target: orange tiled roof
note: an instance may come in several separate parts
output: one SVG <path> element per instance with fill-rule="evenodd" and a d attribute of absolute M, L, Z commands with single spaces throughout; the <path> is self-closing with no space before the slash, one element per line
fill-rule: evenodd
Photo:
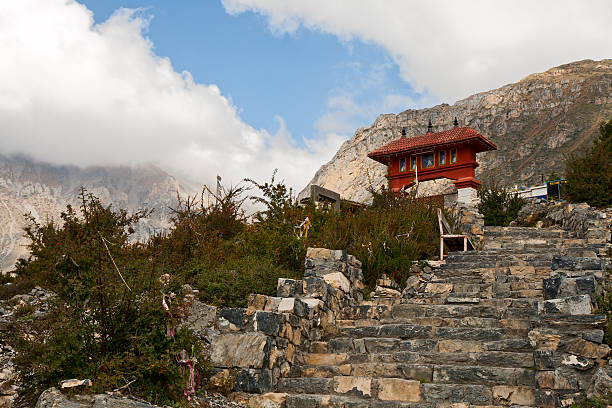
<path fill-rule="evenodd" d="M 475 130 L 469 127 L 454 127 L 444 131 L 433 133 L 427 133 L 423 135 L 412 137 L 403 137 L 393 141 L 369 153 L 368 157 L 376 160 L 392 154 L 411 152 L 425 148 L 443 145 L 455 144 L 465 142 L 475 142 L 479 152 L 492 150 L 496 150 L 497 146 L 487 138 Z"/>

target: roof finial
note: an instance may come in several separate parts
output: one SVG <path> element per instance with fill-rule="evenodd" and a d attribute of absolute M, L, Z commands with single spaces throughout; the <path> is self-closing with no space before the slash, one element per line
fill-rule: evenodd
<path fill-rule="evenodd" d="M 455 117 L 454 120 L 453 125 L 456 127 L 459 125 L 457 117 Z"/>
<path fill-rule="evenodd" d="M 428 123 L 428 129 L 427 133 L 431 133 L 433 131 L 433 127 L 432 125 L 431 118 Z"/>

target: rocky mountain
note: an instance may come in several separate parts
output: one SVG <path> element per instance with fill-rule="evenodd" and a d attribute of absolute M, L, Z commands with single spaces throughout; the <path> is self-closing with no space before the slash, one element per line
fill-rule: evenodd
<path fill-rule="evenodd" d="M 30 213 L 41 222 L 51 219 L 58 220 L 61 212 L 69 204 L 78 205 L 78 195 L 82 186 L 108 204 L 131 211 L 146 208 L 155 210 L 150 217 L 142 221 L 136 228 L 135 239 L 146 239 L 151 233 L 165 231 L 169 225 L 169 207 L 176 203 L 177 191 L 183 195 L 190 194 L 194 191 L 193 187 L 178 180 L 164 171 L 152 165 L 116 167 L 95 167 L 81 168 L 74 166 L 57 166 L 35 161 L 23 156 L 7 157 L 0 155 L 0 267 L 3 272 L 11 269 L 19 257 L 27 254 L 26 246 L 27 242 L 23 235 L 23 227 L 27 224 L 24 214 Z"/>
<path fill-rule="evenodd" d="M 587 147 L 596 134 L 600 121 L 612 119 L 612 59 L 598 61 L 585 60 L 563 65 L 541 73 L 531 75 L 518 82 L 491 91 L 475 94 L 452 105 L 444 104 L 417 110 L 407 110 L 398 114 L 384 114 L 379 116 L 372 125 L 358 129 L 352 138 L 344 143 L 332 159 L 318 170 L 309 185 L 314 184 L 339 192 L 343 198 L 358 201 L 368 200 L 369 195 L 367 191 L 369 186 L 378 187 L 385 182 L 386 167 L 368 158 L 367 153 L 399 137 L 403 128 L 409 137 L 426 133 L 429 119 L 433 122 L 434 132 L 450 128 L 456 116 L 461 125 L 472 127 L 491 139 L 497 144 L 499 150 L 480 154 L 478 158 L 480 166 L 477 170 L 477 177 L 481 180 L 497 180 L 508 186 L 537 184 L 552 171 L 563 174 L 565 156 Z M 308 187 L 299 195 L 303 195 L 310 191 Z"/>

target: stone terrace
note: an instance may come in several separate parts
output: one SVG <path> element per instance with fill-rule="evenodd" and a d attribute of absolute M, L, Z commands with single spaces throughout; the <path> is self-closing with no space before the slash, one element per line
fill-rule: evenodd
<path fill-rule="evenodd" d="M 554 229 L 506 228 L 488 227 L 486 231 L 485 249 L 481 251 L 452 253 L 429 281 L 421 283 L 413 297 L 398 299 L 381 298 L 345 308 L 336 321 L 336 327 L 320 341 L 311 342 L 309 349 L 278 384 L 275 391 L 287 393 L 287 407 L 374 407 L 565 406 L 585 396 L 599 366 L 605 365 L 610 349 L 602 343 L 605 316 L 592 315 L 591 297 L 595 295 L 603 276 L 602 254 L 608 245 L 604 242 L 589 242 L 568 231 Z"/>
<path fill-rule="evenodd" d="M 217 372 L 212 379 L 226 378 L 236 369 L 236 391 L 260 394 L 251 397 L 250 406 L 299 408 L 332 407 L 550 407 L 567 406 L 588 396 L 605 393 L 612 387 L 612 366 L 609 347 L 603 344 L 605 317 L 593 314 L 593 299 L 600 294 L 608 279 L 610 240 L 609 220 L 601 221 L 605 216 L 586 218 L 570 209 L 584 220 L 577 229 L 506 227 L 486 227 L 481 251 L 450 253 L 441 266 L 429 262 L 432 267 L 410 276 L 402 295 L 391 286 L 378 288 L 370 301 L 363 301 L 360 262 L 344 252 L 324 249 L 308 249 L 304 280 L 279 279 L 277 297 L 251 295 L 248 309 L 225 309 L 220 312 L 219 335 L 212 343 L 212 360 Z"/>

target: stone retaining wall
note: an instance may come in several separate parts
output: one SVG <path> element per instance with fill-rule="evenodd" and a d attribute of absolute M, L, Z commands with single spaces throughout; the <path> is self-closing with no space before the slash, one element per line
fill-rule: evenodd
<path fill-rule="evenodd" d="M 510 225 L 513 226 L 549 227 L 547 226 L 557 225 L 566 230 L 575 232 L 578 238 L 586 238 L 589 243 L 598 244 L 603 244 L 611 242 L 612 216 L 612 208 L 601 210 L 591 207 L 585 203 L 575 204 L 571 203 L 540 200 L 534 200 L 529 202 L 519 211 L 518 218 Z"/>
<path fill-rule="evenodd" d="M 235 375 L 235 391 L 262 393 L 271 389 L 279 379 L 288 375 L 292 365 L 301 362 L 311 343 L 320 340 L 324 335 L 336 329 L 335 320 L 344 307 L 356 305 L 363 299 L 363 278 L 360 261 L 345 252 L 319 248 L 309 248 L 306 255 L 304 280 L 278 279 L 277 296 L 254 294 L 249 297 L 248 308 L 232 308 L 220 310 L 218 324 L 219 333 L 211 339 L 211 361 L 215 369 L 213 381 L 221 382 Z"/>
<path fill-rule="evenodd" d="M 459 232 L 467 235 L 476 249 L 482 249 L 484 238 L 484 216 L 480 213 L 476 207 L 457 203 L 455 206 L 451 207 L 451 211 L 455 217 L 456 220 L 455 227 Z"/>

